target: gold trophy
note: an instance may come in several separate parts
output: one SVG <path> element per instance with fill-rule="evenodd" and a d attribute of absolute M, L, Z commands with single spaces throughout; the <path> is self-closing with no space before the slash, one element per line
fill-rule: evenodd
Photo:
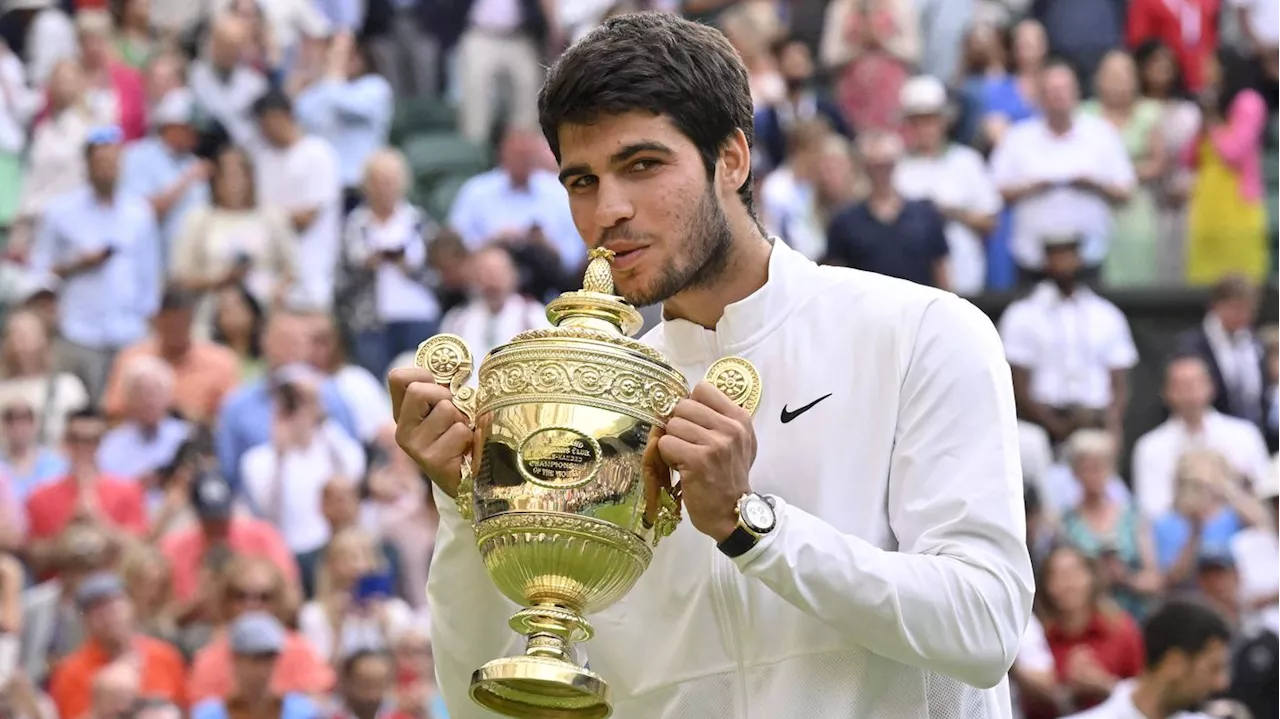
<path fill-rule="evenodd" d="M 436 382 L 453 390 L 454 404 L 470 419 L 475 432 L 472 455 L 465 458 L 457 499 L 462 516 L 473 523 L 479 550 L 492 581 L 505 596 L 523 607 L 508 623 L 526 638 L 526 654 L 492 660 L 473 673 L 469 694 L 475 702 L 499 714 L 526 719 L 603 719 L 613 713 L 605 679 L 575 662 L 573 646 L 594 634 L 585 617 L 622 599 L 649 565 L 653 549 L 681 520 L 680 492 L 667 471 L 645 475 L 644 460 L 677 402 L 690 392 L 682 375 L 656 350 L 631 338 L 643 324 L 638 310 L 613 293 L 610 250 L 592 249 L 582 291 L 564 293 L 548 305 L 547 315 L 554 327 L 523 332 L 490 353 L 479 367 L 478 390 L 465 386 L 472 372 L 472 357 L 462 338 L 442 333 L 420 344 L 414 364 L 432 372 Z M 705 377 L 748 412 L 755 412 L 762 386 L 755 368 L 742 358 L 719 359 Z"/>

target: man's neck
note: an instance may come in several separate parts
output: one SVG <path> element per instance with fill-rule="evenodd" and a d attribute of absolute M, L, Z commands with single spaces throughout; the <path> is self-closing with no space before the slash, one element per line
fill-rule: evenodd
<path fill-rule="evenodd" d="M 764 286 L 768 279 L 769 262 L 772 246 L 752 220 L 748 218 L 735 231 L 726 265 L 718 278 L 707 286 L 686 289 L 663 302 L 663 316 L 672 319 L 684 319 L 709 329 L 714 328 L 728 306 L 744 299 Z"/>
<path fill-rule="evenodd" d="M 131 642 L 127 639 L 120 642 L 109 640 L 95 639 L 95 642 L 102 651 L 112 660 L 118 659 L 126 654 L 131 647 Z"/>
<path fill-rule="evenodd" d="M 397 204 L 393 202 L 389 204 L 369 204 L 369 209 L 374 219 L 381 223 L 387 221 L 394 215 L 397 208 Z"/>
<path fill-rule="evenodd" d="M 1073 123 L 1071 113 L 1058 115 L 1046 116 L 1046 124 L 1051 131 L 1057 135 L 1065 135 L 1072 129 Z"/>
<path fill-rule="evenodd" d="M 1182 423 L 1188 432 L 1192 434 L 1198 434 L 1203 431 L 1205 419 L 1207 411 L 1203 409 L 1180 413 L 1176 416 Z"/>
<path fill-rule="evenodd" d="M 1069 298 L 1074 295 L 1077 288 L 1076 280 L 1067 278 L 1059 279 L 1050 278 L 1053 285 L 1064 298 Z"/>
<path fill-rule="evenodd" d="M 92 190 L 95 201 L 100 204 L 108 206 L 114 204 L 115 194 L 115 185 L 106 187 L 93 186 Z"/>
<path fill-rule="evenodd" d="M 1176 712 L 1167 706 L 1163 696 L 1164 692 L 1158 679 L 1149 674 L 1144 674 L 1137 679 L 1129 700 L 1138 712 L 1147 719 L 1166 719 Z"/>
<path fill-rule="evenodd" d="M 892 187 L 886 186 L 881 188 L 873 188 L 867 199 L 867 204 L 872 214 L 879 220 L 883 222 L 891 222 L 896 220 L 903 207 L 903 202 L 901 197 Z"/>

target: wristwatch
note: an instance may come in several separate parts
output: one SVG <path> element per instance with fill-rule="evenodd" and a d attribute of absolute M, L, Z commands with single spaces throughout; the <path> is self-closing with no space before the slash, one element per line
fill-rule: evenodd
<path fill-rule="evenodd" d="M 718 549 L 730 558 L 735 558 L 744 554 L 756 545 L 761 539 L 776 527 L 776 517 L 773 498 L 756 493 L 747 493 L 740 498 L 735 508 L 738 518 L 737 526 L 728 537 L 717 545 Z"/>

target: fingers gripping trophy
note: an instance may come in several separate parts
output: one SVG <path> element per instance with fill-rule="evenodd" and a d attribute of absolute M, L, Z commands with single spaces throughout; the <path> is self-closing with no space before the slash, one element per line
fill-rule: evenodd
<path fill-rule="evenodd" d="M 524 608 L 510 619 L 510 627 L 527 638 L 525 655 L 493 659 L 473 673 L 469 694 L 479 705 L 511 717 L 575 717 L 601 719 L 612 713 L 606 680 L 574 661 L 573 644 L 591 639 L 593 631 L 586 617 L 622 599 L 648 567 L 655 547 L 681 520 L 680 485 L 657 456 L 657 439 L 676 404 L 691 392 L 683 377 L 658 351 L 633 339 L 643 323 L 638 311 L 614 293 L 609 249 L 592 249 L 582 291 L 564 293 L 547 306 L 552 328 L 526 331 L 491 352 L 480 365 L 477 390 L 467 386 L 474 363 L 462 338 L 444 333 L 421 343 L 414 362 L 451 391 L 453 404 L 465 415 L 472 429 L 471 455 L 462 459 L 462 479 L 456 495 L 461 515 L 473 524 L 479 551 L 489 575 L 501 593 Z M 718 360 L 705 377 L 747 412 L 754 412 L 762 392 L 757 370 L 747 360 L 732 357 Z"/>

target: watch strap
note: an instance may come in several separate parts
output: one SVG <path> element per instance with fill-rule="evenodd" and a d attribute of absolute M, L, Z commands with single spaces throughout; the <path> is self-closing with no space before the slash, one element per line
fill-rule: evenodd
<path fill-rule="evenodd" d="M 717 544 L 717 548 L 729 558 L 735 558 L 744 554 L 755 546 L 760 541 L 758 537 L 739 524 L 729 536 L 723 541 Z"/>

